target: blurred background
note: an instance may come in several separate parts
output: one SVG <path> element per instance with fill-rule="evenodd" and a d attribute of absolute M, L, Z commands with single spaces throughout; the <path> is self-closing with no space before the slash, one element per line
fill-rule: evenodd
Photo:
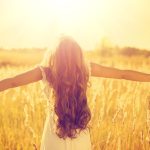
<path fill-rule="evenodd" d="M 47 50 L 55 50 L 60 37 L 64 35 L 72 36 L 81 46 L 86 59 L 102 65 L 114 67 L 122 69 L 129 69 L 143 72 L 150 73 L 150 0 L 75 0 L 77 1 L 69 0 L 0 0 L 0 80 L 17 75 L 32 68 L 41 62 Z M 99 78 L 89 77 L 92 83 L 87 92 L 88 102 L 92 113 L 91 130 L 92 150 L 148 150 L 150 146 L 150 84 L 145 82 L 139 82 L 123 80 Z M 10 89 L 0 92 L 0 150 L 28 150 L 39 149 L 46 114 L 47 102 L 43 92 L 44 86 L 40 80 L 39 82 Z"/>

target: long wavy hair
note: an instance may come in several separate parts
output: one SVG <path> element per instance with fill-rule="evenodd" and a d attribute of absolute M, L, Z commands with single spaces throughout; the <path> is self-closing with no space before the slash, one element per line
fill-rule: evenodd
<path fill-rule="evenodd" d="M 75 40 L 70 37 L 62 37 L 56 49 L 52 55 L 48 58 L 48 66 L 50 70 L 50 73 L 49 73 L 47 78 L 54 91 L 54 95 L 55 99 L 54 108 L 56 114 L 58 118 L 56 127 L 57 127 L 56 133 L 59 137 L 64 139 L 67 137 L 72 138 L 76 138 L 77 134 L 77 130 L 78 128 L 80 133 L 83 129 L 89 128 L 88 124 L 91 118 L 91 112 L 88 105 L 87 100 L 86 92 L 88 84 L 89 76 L 89 71 L 84 59 L 81 47 L 78 44 Z"/>

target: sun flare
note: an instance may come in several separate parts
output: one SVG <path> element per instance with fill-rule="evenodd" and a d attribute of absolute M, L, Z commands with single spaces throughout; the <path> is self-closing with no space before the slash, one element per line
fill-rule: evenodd
<path fill-rule="evenodd" d="M 115 0 L 53 0 L 0 0 L 0 39 L 2 39 L 0 42 L 0 47 L 11 47 L 9 48 L 18 47 L 49 47 L 49 43 L 52 45 L 54 37 L 58 37 L 59 34 L 65 34 L 73 36 L 76 39 L 86 48 L 91 49 L 95 48 L 96 44 L 104 37 L 106 37 L 112 41 L 112 42 L 122 46 L 132 46 L 142 48 L 146 48 L 150 49 L 149 38 L 150 32 L 149 28 L 150 24 L 150 1 L 134 0 L 127 0 L 125 1 Z"/>
<path fill-rule="evenodd" d="M 51 27 L 51 31 L 50 34 L 67 34 L 72 36 L 80 42 L 82 46 L 86 49 L 93 49 L 96 45 L 96 44 L 104 34 L 102 30 L 98 31 L 98 32 L 94 30 L 98 28 L 99 21 L 96 25 L 95 23 L 95 19 L 100 20 L 102 26 L 103 21 L 104 21 L 107 14 L 105 11 L 108 6 L 108 1 L 103 2 L 105 1 L 100 0 L 99 3 L 88 0 L 75 0 L 77 1 L 69 0 L 54 0 L 56 1 L 48 0 L 39 0 L 37 1 L 34 0 L 30 1 L 30 8 L 28 8 L 28 12 L 30 20 L 31 26 L 33 23 L 33 27 L 36 23 L 38 25 L 33 29 L 37 28 L 38 31 L 44 28 L 45 30 L 49 31 Z M 88 39 L 90 33 L 91 40 Z M 97 33 L 97 35 L 94 34 Z"/>

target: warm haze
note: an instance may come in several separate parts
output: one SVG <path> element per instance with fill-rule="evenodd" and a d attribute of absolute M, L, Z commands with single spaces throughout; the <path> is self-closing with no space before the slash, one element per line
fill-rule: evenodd
<path fill-rule="evenodd" d="M 77 104 L 68 94 L 79 99 L 86 96 L 91 112 L 90 134 L 92 150 L 149 150 L 150 144 L 150 82 L 144 82 L 149 81 L 150 67 L 150 0 L 0 0 L 0 150 L 40 150 L 41 145 L 48 145 L 41 141 L 49 141 L 52 148 L 51 142 L 58 145 L 57 140 L 53 142 L 50 138 L 46 139 L 45 136 L 51 134 L 47 127 L 55 127 L 47 116 L 53 116 L 54 99 L 57 94 L 61 97 L 64 97 L 73 102 L 72 104 Z M 84 60 L 81 56 L 81 52 L 77 45 L 66 43 L 60 46 L 56 53 L 54 48 L 62 34 L 69 35 L 73 37 L 81 46 L 85 50 L 95 49 L 95 51 L 83 51 Z M 56 85 L 51 87 L 59 87 L 67 88 L 67 93 L 61 92 L 66 95 L 60 95 L 53 90 L 49 89 L 47 81 L 52 81 Z M 84 64 L 86 63 L 89 68 L 89 81 L 85 94 L 85 81 L 86 77 Z M 57 85 L 53 79 L 57 79 L 59 83 L 62 70 L 64 70 L 63 86 Z M 72 148 L 85 149 L 82 144 L 82 148 L 78 148 L 71 143 Z M 54 50 L 52 61 L 50 55 L 52 50 Z M 90 62 L 97 66 L 90 65 L 86 62 Z M 74 89 L 71 93 L 69 90 L 70 87 Z M 51 69 L 50 61 L 54 64 Z M 141 51 L 138 49 L 148 49 L 149 51 L 145 50 Z M 71 85 L 73 80 L 76 85 Z M 31 81 L 38 81 L 31 84 Z M 119 44 L 119 48 L 114 46 Z M 77 139 L 79 145 L 81 141 Z M 51 75 L 52 79 L 48 79 Z M 136 71 L 142 73 L 135 73 Z M 84 144 L 88 145 L 86 141 Z M 50 95 L 55 97 L 49 97 Z"/>
<path fill-rule="evenodd" d="M 68 34 L 73 36 L 81 45 L 85 49 L 94 49 L 97 43 L 98 44 L 102 37 L 108 37 L 112 42 L 121 46 L 134 46 L 134 47 L 150 49 L 150 44 L 149 40 L 150 34 L 150 1 L 148 0 L 81 0 L 75 0 L 77 1 L 69 0 L 4 0 L 0 0 L 0 47 L 8 48 L 37 47 L 53 47 L 56 40 L 60 34 Z"/>

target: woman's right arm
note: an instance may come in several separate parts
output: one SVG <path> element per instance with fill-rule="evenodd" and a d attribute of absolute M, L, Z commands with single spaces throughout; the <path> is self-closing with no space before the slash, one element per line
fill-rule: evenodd
<path fill-rule="evenodd" d="M 6 90 L 10 88 L 12 88 L 24 85 L 38 81 L 42 79 L 42 75 L 41 71 L 39 67 L 36 67 L 30 70 L 17 75 L 12 77 L 6 78 L 2 80 L 0 80 L 0 92 Z"/>
<path fill-rule="evenodd" d="M 92 63 L 90 63 L 91 67 L 91 75 L 97 77 L 111 78 L 118 79 L 122 79 L 135 81 L 146 82 L 150 82 L 150 74 L 148 74 L 136 71 L 130 70 L 123 70 L 115 68 L 103 66 L 95 63 L 90 62 Z"/>

